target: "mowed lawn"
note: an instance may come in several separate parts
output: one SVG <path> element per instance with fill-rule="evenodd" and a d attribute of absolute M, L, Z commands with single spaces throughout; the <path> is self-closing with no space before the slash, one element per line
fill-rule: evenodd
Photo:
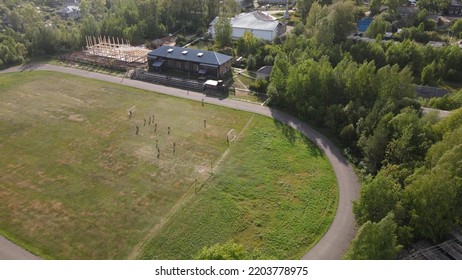
<path fill-rule="evenodd" d="M 270 119 L 235 110 L 180 99 L 117 85 L 51 72 L 32 72 L 0 75 L 0 234 L 4 235 L 42 257 L 61 259 L 125 259 L 129 257 L 156 258 L 190 258 L 204 246 L 232 240 L 278 258 L 297 258 L 318 240 L 328 228 L 335 212 L 337 191 L 334 174 L 325 157 L 314 146 L 292 130 L 282 127 Z M 228 149 L 225 136 L 231 128 L 242 134 Z M 128 118 L 126 110 L 135 106 L 136 110 L 132 118 Z M 142 249 L 142 255 L 138 250 L 146 240 L 151 240 Z"/>

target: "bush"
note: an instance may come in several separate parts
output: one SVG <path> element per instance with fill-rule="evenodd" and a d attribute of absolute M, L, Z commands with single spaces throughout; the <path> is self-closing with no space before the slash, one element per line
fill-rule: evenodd
<path fill-rule="evenodd" d="M 428 102 L 428 106 L 439 109 L 444 110 L 454 110 L 462 107 L 462 89 L 461 91 L 454 93 L 448 94 L 440 98 L 431 98 Z"/>
<path fill-rule="evenodd" d="M 272 55 L 269 55 L 265 56 L 264 60 L 264 64 L 266 65 L 270 65 L 270 66 L 274 64 L 274 57 Z"/>
<path fill-rule="evenodd" d="M 207 34 L 207 29 L 204 27 L 203 26 L 199 27 L 196 31 L 196 36 L 200 37 L 207 36 L 208 32 Z"/>
<path fill-rule="evenodd" d="M 260 80 L 255 80 L 254 82 L 250 84 L 249 89 L 256 92 L 262 93 L 266 93 L 268 86 L 268 82 L 267 80 L 263 80 L 259 79 Z"/>
<path fill-rule="evenodd" d="M 423 85 L 436 86 L 438 85 L 438 75 L 437 68 L 435 62 L 432 63 L 424 67 L 421 74 L 421 81 Z"/>
<path fill-rule="evenodd" d="M 375 38 L 379 35 L 381 34 L 382 35 L 391 30 L 391 28 L 392 24 L 390 22 L 383 20 L 379 18 L 373 21 L 368 28 L 365 33 L 368 37 Z"/>
<path fill-rule="evenodd" d="M 462 72 L 453 69 L 449 69 L 449 70 L 446 77 L 448 81 L 457 82 L 462 80 Z"/>
<path fill-rule="evenodd" d="M 186 44 L 187 42 L 186 38 L 183 35 L 179 34 L 176 39 L 175 42 L 176 45 L 182 46 Z"/>
<path fill-rule="evenodd" d="M 195 255 L 194 259 L 199 260 L 247 260 L 268 259 L 272 259 L 264 254 L 257 250 L 248 250 L 243 246 L 239 244 L 232 242 L 228 242 L 223 244 L 216 244 L 212 246 L 203 248 Z"/>
<path fill-rule="evenodd" d="M 247 69 L 250 70 L 255 70 L 257 62 L 256 61 L 255 57 L 253 55 L 249 55 L 247 61 Z"/>
<path fill-rule="evenodd" d="M 298 23 L 294 28 L 292 32 L 296 35 L 298 36 L 303 34 L 305 31 L 305 25 L 302 23 Z"/>

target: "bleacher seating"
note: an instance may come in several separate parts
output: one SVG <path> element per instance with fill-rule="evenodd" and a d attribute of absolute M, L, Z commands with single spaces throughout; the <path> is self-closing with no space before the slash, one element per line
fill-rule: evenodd
<path fill-rule="evenodd" d="M 134 75 L 133 73 L 132 79 L 144 81 L 156 84 L 159 84 L 179 88 L 197 91 L 204 91 L 204 86 L 203 82 L 195 80 L 188 79 L 160 74 L 157 73 L 147 72 L 143 70 L 135 70 Z M 222 91 L 217 90 L 207 89 L 207 92 L 211 92 L 218 93 Z"/>

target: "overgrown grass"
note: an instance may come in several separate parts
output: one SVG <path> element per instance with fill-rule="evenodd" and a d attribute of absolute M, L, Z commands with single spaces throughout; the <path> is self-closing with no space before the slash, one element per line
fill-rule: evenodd
<path fill-rule="evenodd" d="M 235 70 L 233 70 L 234 72 L 233 74 L 235 75 L 234 79 L 239 79 L 247 88 L 256 80 L 256 76 L 255 72 L 249 72 L 246 70 L 243 71 L 242 74 L 239 74 L 239 72 Z"/>
<path fill-rule="evenodd" d="M 255 82 L 256 74 L 255 72 L 251 72 L 244 70 L 241 72 L 245 75 L 238 74 L 240 70 L 233 69 L 234 81 L 234 86 L 236 89 L 234 93 L 237 99 L 241 100 L 245 100 L 253 102 L 258 102 L 260 103 L 266 101 L 266 97 L 247 90 L 251 84 Z M 250 78 L 254 76 L 254 79 Z M 231 95 L 230 98 L 234 98 Z"/>
<path fill-rule="evenodd" d="M 337 193 L 333 172 L 324 156 L 310 143 L 296 133 L 266 118 L 255 116 L 237 142 L 231 146 L 227 156 L 223 157 L 228 148 L 225 135 L 232 128 L 240 132 L 253 115 L 247 113 L 175 98 L 113 84 L 61 74 L 38 71 L 0 75 L 0 232 L 42 257 L 62 259 L 125 259 L 160 225 L 143 256 L 154 258 L 190 258 L 202 246 L 232 239 L 249 247 L 255 247 L 277 258 L 297 258 L 318 240 L 328 228 L 335 212 Z M 127 119 L 127 109 L 136 105 L 135 116 Z M 209 178 L 210 162 L 214 167 L 214 175 Z M 157 160 L 156 140 L 161 152 Z M 208 179 L 202 187 L 196 183 Z M 155 120 L 149 125 L 149 117 Z M 135 135 L 137 125 L 140 133 Z"/>
<path fill-rule="evenodd" d="M 190 259 L 203 247 L 232 240 L 249 248 L 257 249 L 266 255 L 279 259 L 298 259 L 321 238 L 330 225 L 335 212 L 337 200 L 337 191 L 335 177 L 330 165 L 324 156 L 314 145 L 296 132 L 273 122 L 267 118 L 256 116 L 249 127 L 231 148 L 229 158 L 219 166 L 218 170 L 196 195 L 191 202 L 186 205 L 171 218 L 164 228 L 153 237 L 144 250 L 143 259 Z"/>
<path fill-rule="evenodd" d="M 208 50 L 213 46 L 213 42 L 211 41 L 201 40 L 199 40 L 193 44 L 190 45 L 189 48 L 197 49 L 202 50 Z"/>

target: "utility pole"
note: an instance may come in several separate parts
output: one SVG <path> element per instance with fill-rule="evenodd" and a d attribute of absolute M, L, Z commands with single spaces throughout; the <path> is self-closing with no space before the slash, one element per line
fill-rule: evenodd
<path fill-rule="evenodd" d="M 288 19 L 290 18 L 289 11 L 289 0 L 286 0 L 286 10 L 283 17 L 284 19 Z"/>

